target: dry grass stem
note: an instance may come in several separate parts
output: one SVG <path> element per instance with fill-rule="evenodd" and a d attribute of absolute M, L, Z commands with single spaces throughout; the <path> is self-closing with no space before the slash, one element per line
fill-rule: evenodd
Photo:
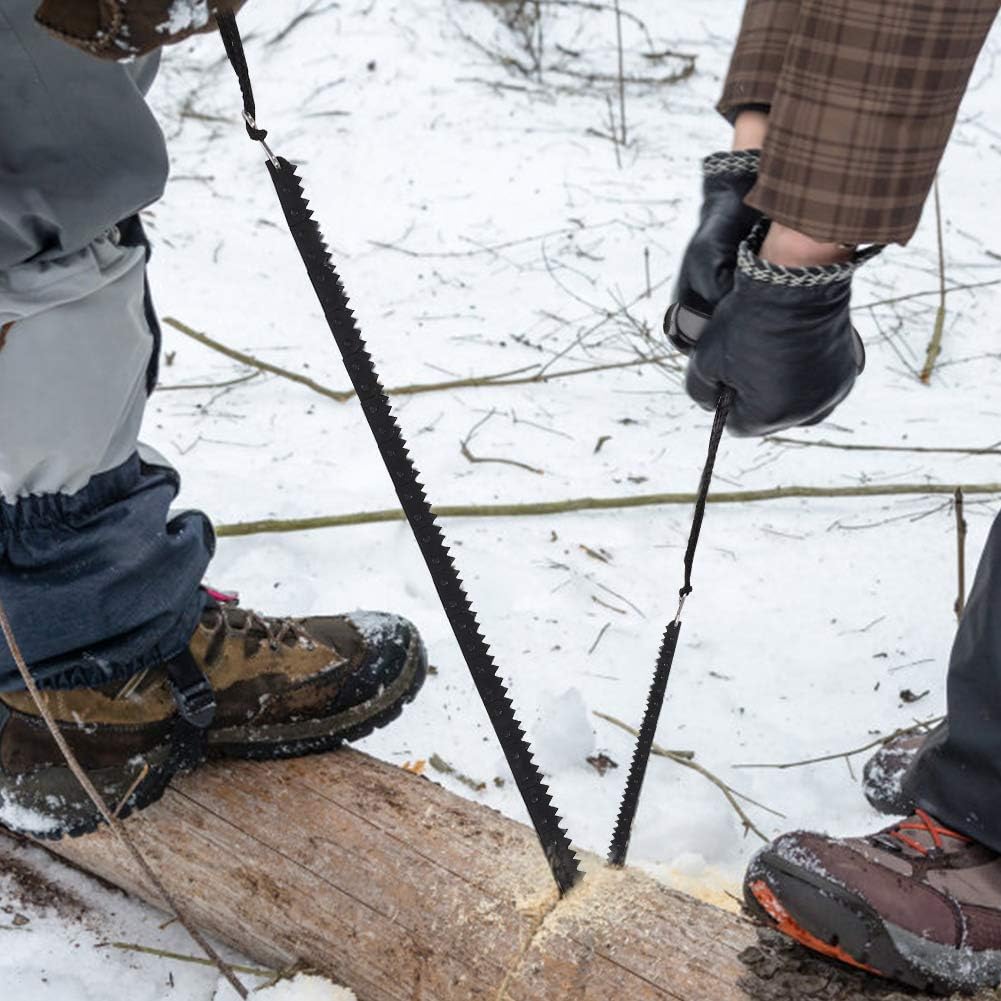
<path fill-rule="evenodd" d="M 660 493 L 605 497 L 583 497 L 554 501 L 500 504 L 435 506 L 434 511 L 439 518 L 472 518 L 521 517 L 653 506 L 694 504 L 697 496 L 693 493 Z M 951 485 L 912 483 L 842 487 L 820 487 L 794 486 L 712 493 L 707 501 L 711 504 L 737 504 L 796 498 L 847 498 L 947 494 L 953 494 L 956 488 Z M 402 509 L 395 508 L 292 519 L 266 519 L 217 525 L 215 533 L 220 537 L 228 537 L 301 531 L 406 520 Z M 1001 494 L 1001 482 L 963 485 L 964 494 Z"/>
<path fill-rule="evenodd" d="M 206 966 L 214 966 L 213 962 L 208 959 L 159 949 L 139 944 L 115 941 L 106 943 L 107 946 L 120 950 L 155 956 L 165 959 Z M 278 971 L 268 969 L 237 964 L 231 964 L 231 969 L 236 972 L 269 979 L 275 976 Z"/>

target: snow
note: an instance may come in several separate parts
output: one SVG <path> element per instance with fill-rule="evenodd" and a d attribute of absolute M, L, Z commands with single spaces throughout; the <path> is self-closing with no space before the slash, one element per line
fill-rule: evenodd
<path fill-rule="evenodd" d="M 175 35 L 187 30 L 201 28 L 209 22 L 209 13 L 207 0 L 173 0 L 166 21 L 157 26 L 157 30 L 169 35 Z"/>
<path fill-rule="evenodd" d="M 355 994 L 345 988 L 334 985 L 324 978 L 315 975 L 299 974 L 292 978 L 257 990 L 251 995 L 255 1000 L 264 1001 L 357 1001 Z M 234 1001 L 238 996 L 227 981 L 222 981 L 212 1001 Z"/>
<path fill-rule="evenodd" d="M 571 769 L 587 769 L 587 758 L 595 754 L 596 742 L 593 720 L 584 697 L 579 689 L 575 687 L 559 693 L 552 693 L 540 700 L 539 717 L 535 730 L 537 734 L 535 749 L 551 771 L 560 772 Z"/>
<path fill-rule="evenodd" d="M 0 825 L 13 829 L 22 831 L 29 830 L 42 834 L 56 831 L 60 823 L 51 816 L 9 800 L 0 803 Z"/>
<path fill-rule="evenodd" d="M 524 51 L 484 4 L 435 0 L 350 0 L 305 19 L 280 42 L 268 44 L 308 3 L 250 3 L 241 16 L 262 124 L 277 152 L 296 160 L 386 384 L 399 385 L 551 365 L 551 372 L 624 362 L 661 347 L 656 332 L 684 242 L 697 216 L 700 158 L 727 143 L 727 125 L 711 112 L 739 20 L 739 0 L 630 0 L 623 6 L 646 21 L 657 47 L 696 54 L 696 73 L 670 86 L 630 86 L 621 168 L 608 138 L 606 88 L 553 72 L 540 83 L 504 69 L 483 50 Z M 847 749 L 945 709 L 944 673 L 955 623 L 955 533 L 947 496 L 795 499 L 709 508 L 657 743 L 681 751 L 781 816 L 743 804 L 767 837 L 800 827 L 851 835 L 885 826 L 860 793 L 861 758 L 787 770 L 734 769 L 734 764 L 791 761 Z M 632 752 L 632 737 L 592 712 L 639 724 L 664 624 L 674 615 L 690 509 L 678 505 L 527 518 L 446 520 L 448 541 L 569 829 L 582 848 L 604 853 Z M 174 172 L 163 201 L 147 214 L 156 247 L 150 275 L 158 310 L 239 349 L 341 389 L 348 383 L 280 217 L 261 151 L 245 137 L 236 82 L 209 35 L 170 52 L 153 96 L 172 150 Z M 647 365 L 528 384 L 397 396 L 398 414 L 433 503 L 465 504 L 694 490 L 708 441 L 709 417 L 689 403 L 675 373 Z M 402 613 L 420 626 L 437 672 L 398 722 L 364 741 L 365 750 L 397 764 L 439 756 L 485 788 L 477 793 L 453 776 L 431 775 L 457 793 L 525 819 L 505 766 L 407 526 L 395 522 L 222 540 L 209 579 L 265 613 L 304 615 L 370 608 Z M 396 500 L 359 409 L 267 375 L 230 387 L 157 393 L 148 410 L 145 436 L 183 472 L 183 505 L 203 507 L 219 523 L 393 508 Z M 985 447 L 998 439 L 998 286 L 983 285 L 949 295 L 942 355 L 930 387 L 915 379 L 934 323 L 939 278 L 932 205 L 915 240 L 859 270 L 855 282 L 855 321 L 868 347 L 868 367 L 853 395 L 824 426 L 787 435 L 812 442 Z M 12 995 L 73 1001 L 107 996 L 212 1001 L 216 971 L 97 945 L 119 939 L 192 955 L 196 948 L 160 915 L 30 852 L 33 867 L 55 880 L 69 879 L 88 907 L 86 920 L 36 906 L 27 931 L 1 932 L 0 974 Z M 654 757 L 632 840 L 631 860 L 688 891 L 722 901 L 759 845 L 714 786 L 693 771 Z M 940 174 L 948 281 L 957 286 L 1001 280 L 997 226 L 997 28 L 977 69 Z M 855 452 L 726 439 L 716 467 L 719 489 L 997 481 L 997 456 Z M 163 386 L 230 381 L 246 370 L 164 325 Z M 614 73 L 614 25 L 596 13 L 564 14 L 563 27 L 547 21 L 545 38 L 582 53 L 582 65 Z M 969 560 L 975 560 L 999 503 L 993 496 L 968 498 Z M 626 20 L 627 72 L 642 73 L 639 33 Z M 544 471 L 464 459 L 459 444 L 489 415 L 467 446 L 475 456 L 507 458 Z M 580 759 L 591 748 L 618 763 L 603 776 Z M 18 891 L 0 876 L 0 903 L 15 907 Z M 899 699 L 901 689 L 930 693 L 913 706 Z M 921 294 L 869 309 L 863 304 Z"/>

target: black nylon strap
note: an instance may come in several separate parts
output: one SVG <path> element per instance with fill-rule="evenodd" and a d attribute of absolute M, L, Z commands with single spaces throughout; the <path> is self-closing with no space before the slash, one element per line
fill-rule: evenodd
<path fill-rule="evenodd" d="M 208 679 L 189 650 L 186 649 L 165 664 L 171 691 L 178 708 L 181 717 L 193 726 L 202 729 L 208 728 L 214 720 L 216 709 L 216 702 L 214 692 Z"/>
<path fill-rule="evenodd" d="M 165 664 L 170 690 L 178 709 L 178 714 L 174 723 L 169 757 L 162 767 L 170 774 L 195 768 L 204 760 L 207 746 L 207 732 L 216 715 L 216 701 L 214 692 L 206 676 L 187 648 Z"/>
<path fill-rule="evenodd" d="M 230 62 L 237 76 L 243 99 L 245 123 L 248 134 L 253 141 L 263 141 L 267 138 L 267 131 L 256 127 L 256 105 L 247 62 L 235 14 L 229 10 L 216 14 L 217 24 Z"/>
<path fill-rule="evenodd" d="M 684 560 L 685 574 L 684 586 L 680 590 L 681 598 L 687 597 L 692 591 L 691 582 L 694 560 L 705 512 L 716 457 L 730 408 L 734 398 L 734 390 L 724 386 L 720 395 L 711 432 L 708 452 L 701 479 L 697 497 L 691 530 Z"/>

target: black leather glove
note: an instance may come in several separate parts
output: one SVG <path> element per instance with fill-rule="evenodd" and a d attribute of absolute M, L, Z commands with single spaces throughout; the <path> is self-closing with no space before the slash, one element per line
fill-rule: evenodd
<path fill-rule="evenodd" d="M 763 220 L 740 247 L 733 288 L 719 303 L 692 352 L 687 371 L 687 391 L 704 408 L 714 410 L 723 385 L 734 388 L 736 395 L 726 426 L 737 436 L 763 435 L 794 426 L 809 425 L 825 419 L 848 394 L 865 365 L 865 349 L 851 322 L 849 312 L 852 272 L 882 248 L 876 246 L 857 253 L 851 262 L 821 267 L 787 268 L 765 262 L 757 255 L 769 224 Z"/>
<path fill-rule="evenodd" d="M 696 343 L 715 307 L 732 287 L 738 247 L 761 217 L 758 211 L 744 204 L 743 200 L 756 182 L 760 153 L 756 150 L 714 153 L 703 160 L 703 203 L 698 227 L 685 252 L 674 293 L 674 300 L 665 317 L 664 330 L 673 345 L 687 355 Z"/>

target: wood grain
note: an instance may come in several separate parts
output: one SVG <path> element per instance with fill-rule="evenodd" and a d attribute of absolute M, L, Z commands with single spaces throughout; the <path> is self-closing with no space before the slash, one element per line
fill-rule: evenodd
<path fill-rule="evenodd" d="M 612 871 L 589 859 L 589 875 L 572 894 L 560 902 L 532 830 L 483 806 L 460 798 L 432 783 L 354 751 L 283 762 L 214 764 L 175 781 L 162 801 L 126 822 L 142 848 L 199 925 L 261 963 L 282 967 L 300 959 L 355 990 L 360 1001 L 668 1001 L 747 1001 L 736 981 L 747 971 L 736 955 L 755 940 L 753 928 L 733 915 L 670 890 L 634 870 Z M 68 861 L 152 902 L 157 902 L 113 838 L 104 832 L 47 846 Z"/>

